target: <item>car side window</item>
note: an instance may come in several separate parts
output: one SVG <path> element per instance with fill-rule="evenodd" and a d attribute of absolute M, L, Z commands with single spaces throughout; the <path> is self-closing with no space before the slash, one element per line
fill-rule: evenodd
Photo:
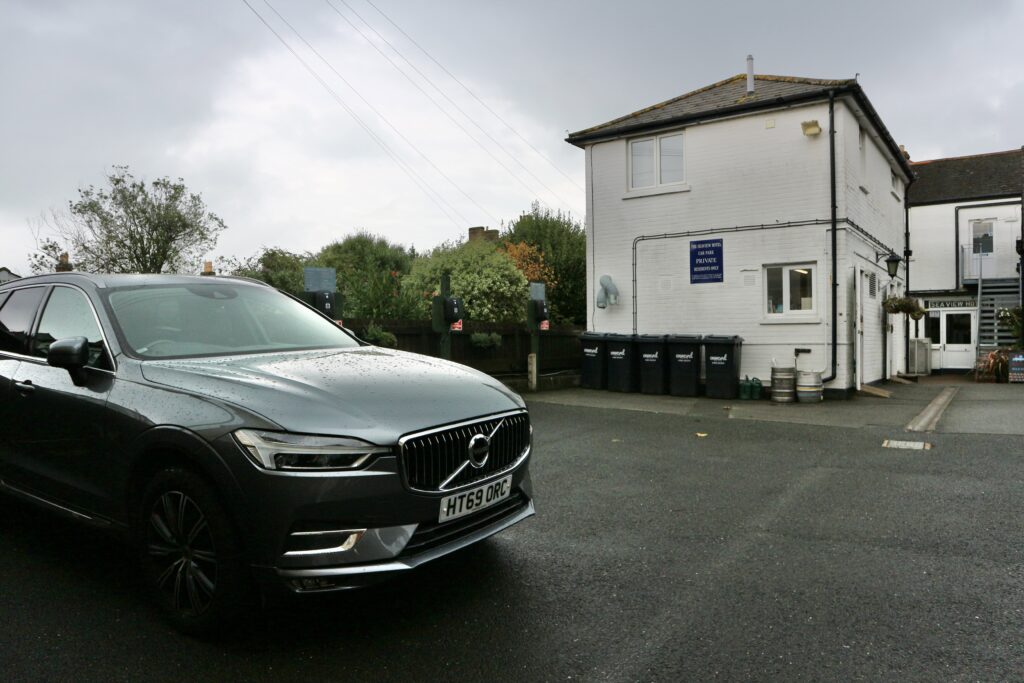
<path fill-rule="evenodd" d="M 55 287 L 46 304 L 38 329 L 31 342 L 31 351 L 33 356 L 46 357 L 50 346 L 54 341 L 74 337 L 86 337 L 89 343 L 90 351 L 89 367 L 109 368 L 102 335 L 91 305 L 85 295 L 78 290 L 67 287 Z"/>
<path fill-rule="evenodd" d="M 11 292 L 0 308 L 0 351 L 26 354 L 26 341 L 39 304 L 46 288 L 40 287 L 29 287 Z"/>

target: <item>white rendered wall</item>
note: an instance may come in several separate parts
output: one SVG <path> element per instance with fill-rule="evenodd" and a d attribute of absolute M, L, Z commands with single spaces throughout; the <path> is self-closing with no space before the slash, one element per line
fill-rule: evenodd
<path fill-rule="evenodd" d="M 811 349 L 800 357 L 799 368 L 828 372 L 830 360 L 830 200 L 828 106 L 823 103 L 687 127 L 684 133 L 685 191 L 636 197 L 628 191 L 626 139 L 599 143 L 587 147 L 588 231 L 588 329 L 606 332 L 633 333 L 633 241 L 635 237 L 681 232 L 702 232 L 690 236 L 637 243 L 637 333 L 736 334 L 744 338 L 741 373 L 768 381 L 772 360 L 789 365 L 795 348 Z M 847 207 L 858 213 L 855 222 L 901 253 L 903 241 L 903 206 L 886 191 L 877 193 L 878 201 L 858 189 L 863 182 L 885 188 L 890 184 L 889 167 L 873 163 L 867 178 L 848 179 L 849 127 L 853 125 L 853 146 L 857 144 L 856 120 L 837 102 L 837 158 L 839 218 Z M 883 264 L 874 263 L 874 251 L 861 236 L 847 231 L 841 222 L 839 236 L 838 374 L 831 388 L 853 386 L 853 271 L 858 265 L 881 272 L 879 286 L 889 283 Z M 814 315 L 795 323 L 765 314 L 764 265 L 814 264 Z M 723 283 L 690 284 L 689 243 L 707 239 L 723 239 Z M 610 275 L 620 292 L 620 304 L 597 310 L 594 301 L 595 289 L 601 276 Z M 867 382 L 881 377 L 881 339 L 871 340 L 878 377 L 864 377 Z M 821 124 L 821 135 L 804 136 L 800 123 L 814 119 Z M 776 223 L 822 220 L 822 224 L 775 228 Z M 730 231 L 737 226 L 765 225 L 765 229 Z M 856 244 L 857 253 L 846 253 Z"/>
<path fill-rule="evenodd" d="M 957 245 L 970 245 L 972 237 L 971 220 L 994 218 L 994 254 L 986 258 L 984 277 L 1016 278 L 1016 260 L 1015 241 L 1020 235 L 1020 205 L 1018 200 L 999 200 L 995 203 L 1014 201 L 1012 205 L 994 206 L 992 202 L 964 202 L 911 207 L 909 212 L 911 248 L 913 252 L 911 268 L 911 284 L 913 292 L 941 291 L 957 289 Z M 956 206 L 962 207 L 957 221 Z M 957 225 L 959 221 L 959 243 L 957 239 Z"/>

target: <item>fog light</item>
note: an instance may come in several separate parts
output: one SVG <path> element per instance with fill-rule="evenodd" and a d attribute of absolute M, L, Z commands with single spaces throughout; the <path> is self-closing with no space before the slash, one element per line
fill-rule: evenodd
<path fill-rule="evenodd" d="M 330 589 L 334 588 L 338 585 L 333 579 L 320 577 L 308 577 L 306 578 L 293 579 L 289 581 L 290 587 L 297 592 L 303 592 Z"/>

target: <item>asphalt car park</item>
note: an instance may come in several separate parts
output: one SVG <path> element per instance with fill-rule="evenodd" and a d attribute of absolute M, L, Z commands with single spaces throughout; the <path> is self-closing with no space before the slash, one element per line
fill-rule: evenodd
<path fill-rule="evenodd" d="M 533 472 L 538 514 L 488 541 L 422 567 L 401 579 L 359 591 L 275 602 L 248 624 L 209 642 L 175 634 L 138 595 L 131 556 L 120 544 L 12 500 L 0 500 L 0 656 L 6 680 L 431 680 L 1012 680 L 1023 670 L 1024 578 L 1020 547 L 1024 460 L 1016 435 L 942 433 L 910 436 L 890 426 L 843 427 L 736 419 L 710 411 L 680 415 L 532 402 L 535 433 Z M 925 440 L 930 450 L 882 448 L 892 438 Z"/>

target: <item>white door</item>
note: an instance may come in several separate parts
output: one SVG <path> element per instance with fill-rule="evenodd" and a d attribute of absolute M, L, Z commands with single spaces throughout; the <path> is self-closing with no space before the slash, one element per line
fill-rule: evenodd
<path fill-rule="evenodd" d="M 976 324 L 976 311 L 952 310 L 942 312 L 941 329 L 941 367 L 949 369 L 971 369 L 975 366 L 976 354 L 975 336 Z"/>
<path fill-rule="evenodd" d="M 930 310 L 926 322 L 926 335 L 932 340 L 932 369 L 961 369 L 968 370 L 974 368 L 976 349 L 975 341 L 976 325 L 976 311 L 972 310 L 959 309 L 955 310 Z"/>

